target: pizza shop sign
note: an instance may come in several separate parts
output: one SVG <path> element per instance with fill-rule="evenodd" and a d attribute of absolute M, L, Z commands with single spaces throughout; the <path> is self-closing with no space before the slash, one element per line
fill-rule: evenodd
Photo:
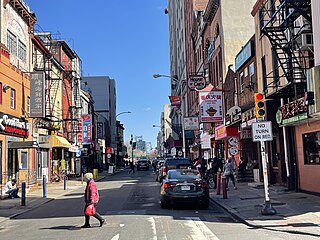
<path fill-rule="evenodd" d="M 28 137 L 29 133 L 29 127 L 26 121 L 22 121 L 22 119 L 17 118 L 13 116 L 0 113 L 0 133 L 9 134 L 7 135 L 12 135 L 20 137 Z"/>

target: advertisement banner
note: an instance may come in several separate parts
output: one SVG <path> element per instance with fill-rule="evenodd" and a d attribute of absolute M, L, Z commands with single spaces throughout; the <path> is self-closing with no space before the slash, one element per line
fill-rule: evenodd
<path fill-rule="evenodd" d="M 180 106 L 181 104 L 181 96 L 169 96 L 170 102 L 172 107 L 173 106 Z"/>
<path fill-rule="evenodd" d="M 45 77 L 44 72 L 35 72 L 30 74 L 30 117 L 35 118 L 40 118 L 45 117 Z"/>
<path fill-rule="evenodd" d="M 92 139 L 92 120 L 91 115 L 87 114 L 83 115 L 82 116 L 82 144 L 90 144 Z"/>
<path fill-rule="evenodd" d="M 222 122 L 223 120 L 223 112 L 222 108 L 223 104 L 223 95 L 222 91 L 212 90 L 214 91 L 200 91 L 199 94 L 199 106 L 200 122 L 211 122 L 209 123 L 216 122 Z"/>
<path fill-rule="evenodd" d="M 77 135 L 78 143 L 82 143 L 82 136 L 83 132 L 82 134 L 83 129 L 82 124 L 82 118 L 78 120 L 78 134 Z"/>
<path fill-rule="evenodd" d="M 185 130 L 199 130 L 199 118 L 197 117 L 186 117 L 188 118 L 184 118 L 184 124 Z"/>
<path fill-rule="evenodd" d="M 97 122 L 97 135 L 98 139 L 104 139 L 104 129 L 103 125 L 104 126 L 103 122 Z"/>

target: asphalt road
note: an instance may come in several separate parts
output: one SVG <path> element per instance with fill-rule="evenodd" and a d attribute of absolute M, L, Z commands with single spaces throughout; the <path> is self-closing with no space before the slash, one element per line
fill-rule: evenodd
<path fill-rule="evenodd" d="M 209 209 L 198 209 L 192 206 L 179 207 L 172 209 L 160 209 L 159 194 L 160 184 L 154 181 L 154 174 L 150 171 L 140 171 L 130 175 L 126 170 L 97 183 L 100 195 L 100 200 L 97 210 L 108 222 L 101 229 L 97 220 L 91 218 L 92 229 L 81 229 L 80 226 L 84 223 L 83 210 L 84 206 L 83 197 L 84 186 L 62 197 L 8 221 L 3 222 L 0 226 L 0 239 L 22 239 L 26 240 L 43 239 L 105 239 L 116 240 L 121 239 L 136 240 L 175 240 L 179 239 L 192 240 L 201 240 L 210 239 L 214 240 L 237 239 L 255 240 L 260 239 L 316 239 L 311 237 L 258 229 L 252 229 L 243 224 L 235 222 L 227 213 L 212 202 Z"/>

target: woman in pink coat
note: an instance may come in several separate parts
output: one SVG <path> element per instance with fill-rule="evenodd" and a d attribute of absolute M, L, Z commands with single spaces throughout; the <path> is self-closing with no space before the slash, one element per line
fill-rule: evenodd
<path fill-rule="evenodd" d="M 87 184 L 85 191 L 85 209 L 86 209 L 88 205 L 93 204 L 96 206 L 99 200 L 99 195 L 97 187 L 95 182 L 93 179 L 93 174 L 91 173 L 86 173 L 84 176 L 85 182 L 86 180 Z M 94 217 L 100 222 L 100 227 L 102 227 L 105 222 L 105 219 L 102 218 L 100 214 L 96 212 L 93 216 Z M 80 227 L 85 228 L 90 228 L 90 217 L 89 215 L 85 215 L 85 224 L 82 226 Z"/>

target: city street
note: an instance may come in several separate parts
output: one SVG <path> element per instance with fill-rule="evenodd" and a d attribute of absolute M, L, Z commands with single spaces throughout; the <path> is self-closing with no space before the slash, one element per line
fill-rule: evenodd
<path fill-rule="evenodd" d="M 108 222 L 102 227 L 98 227 L 98 221 L 91 219 L 92 229 L 80 229 L 84 221 L 83 212 L 83 186 L 67 194 L 37 208 L 9 220 L 2 222 L 0 226 L 0 235 L 2 240 L 7 239 L 107 239 L 113 240 L 122 239 L 194 239 L 198 240 L 205 239 L 301 239 L 317 239 L 312 237 L 267 230 L 251 228 L 241 223 L 235 222 L 230 215 L 212 202 L 209 209 L 203 209 L 199 210 L 190 206 L 171 209 L 161 209 L 159 202 L 159 192 L 160 184 L 154 181 L 153 171 L 139 171 L 134 174 L 129 174 L 126 170 L 115 175 L 108 177 L 97 183 L 100 195 L 100 200 L 97 210 Z"/>

